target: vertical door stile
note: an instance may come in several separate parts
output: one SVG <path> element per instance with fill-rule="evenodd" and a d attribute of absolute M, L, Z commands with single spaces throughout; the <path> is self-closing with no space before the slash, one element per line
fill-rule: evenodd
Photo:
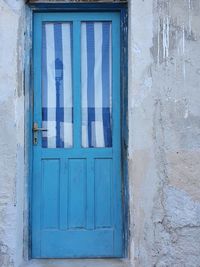
<path fill-rule="evenodd" d="M 113 20 L 112 39 L 112 44 L 113 50 L 112 48 L 113 73 L 112 79 L 113 87 L 112 85 L 113 97 L 113 179 L 113 187 L 114 195 L 113 204 L 114 206 L 113 213 L 115 232 L 114 236 L 115 252 L 116 254 L 120 254 L 122 250 L 122 242 L 116 242 L 122 240 L 122 207 L 121 203 L 122 199 L 121 192 L 121 163 L 121 147 L 121 134 L 120 125 L 121 117 L 120 106 L 121 108 L 120 99 L 120 52 L 119 54 L 120 49 L 119 44 L 120 46 L 120 40 L 119 27 L 120 29 L 119 21 L 115 16 Z"/>
<path fill-rule="evenodd" d="M 33 257 L 36 256 L 36 257 L 40 256 L 41 252 L 40 248 L 41 246 L 40 232 L 41 218 L 40 208 L 41 198 L 41 192 L 42 184 L 41 182 L 42 172 L 41 151 L 39 147 L 39 144 L 41 144 L 41 138 L 38 139 L 38 145 L 33 148 L 34 154 L 33 156 L 35 160 L 33 162 L 33 175 L 34 179 L 32 181 L 32 225 L 33 233 L 32 237 L 33 251 Z M 40 84 L 41 78 L 41 58 L 42 50 L 41 52 L 42 34 L 42 14 L 37 14 L 37 18 L 34 22 L 34 36 L 37 36 L 38 39 L 34 38 L 34 55 L 33 53 L 34 61 L 34 73 L 35 73 L 33 82 L 34 88 L 34 110 L 33 108 L 34 116 L 34 120 L 41 124 L 41 82 Z M 31 126 L 33 128 L 33 121 Z M 42 133 L 37 133 L 40 134 Z"/>
<path fill-rule="evenodd" d="M 41 70 L 42 68 L 41 63 L 42 51 L 41 47 L 43 35 L 42 30 L 42 14 L 37 14 L 39 18 L 35 21 L 34 28 L 35 34 L 37 37 L 37 42 L 35 39 L 34 45 L 34 49 L 35 51 L 34 56 L 34 60 L 35 64 L 34 65 L 34 69 L 35 77 L 37 76 L 37 80 L 36 78 L 34 78 L 34 118 L 35 122 L 37 122 L 39 127 L 42 127 L 41 104 L 42 106 L 42 94 L 41 81 L 40 83 L 42 76 Z M 39 148 L 41 145 L 41 137 L 40 139 L 41 131 L 36 134 L 38 135 L 38 139 L 36 148 Z M 33 123 L 32 126 L 33 128 Z"/>
<path fill-rule="evenodd" d="M 80 21 L 78 20 L 74 20 L 73 23 L 73 47 L 72 51 L 73 55 L 73 92 L 74 92 L 73 96 L 74 110 L 73 114 L 74 128 L 74 148 L 79 149 L 80 149 L 81 145 L 81 98 L 80 77 L 80 61 L 81 63 L 80 56 L 80 52 L 81 54 L 80 47 L 80 41 L 81 43 L 80 34 Z"/>

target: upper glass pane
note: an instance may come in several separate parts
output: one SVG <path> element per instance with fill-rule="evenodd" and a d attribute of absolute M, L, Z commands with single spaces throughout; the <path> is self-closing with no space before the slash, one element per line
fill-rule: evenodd
<path fill-rule="evenodd" d="M 42 52 L 42 127 L 47 128 L 47 131 L 42 133 L 42 147 L 49 148 L 67 148 L 72 146 L 73 142 L 73 112 L 72 89 L 72 23 L 61 22 L 47 23 L 49 22 L 43 24 Z"/>
<path fill-rule="evenodd" d="M 111 22 L 105 21 L 107 22 L 81 22 L 81 76 L 82 106 L 82 147 L 112 147 L 112 95 L 112 63 L 111 56 L 112 50 L 111 29 L 112 25 Z"/>

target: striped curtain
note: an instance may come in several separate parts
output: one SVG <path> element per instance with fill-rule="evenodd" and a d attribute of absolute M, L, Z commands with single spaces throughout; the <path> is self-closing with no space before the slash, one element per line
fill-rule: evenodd
<path fill-rule="evenodd" d="M 47 128 L 47 132 L 43 132 L 42 137 L 42 146 L 46 148 L 58 148 L 71 147 L 73 142 L 73 116 L 72 87 L 72 27 L 71 23 L 43 23 L 43 30 L 42 53 L 42 127 Z"/>
<path fill-rule="evenodd" d="M 81 77 L 82 99 L 82 147 L 112 147 L 112 133 L 111 116 L 112 104 L 111 98 L 112 78 L 111 41 L 111 22 L 82 22 L 81 27 Z"/>
<path fill-rule="evenodd" d="M 112 147 L 112 104 L 111 94 L 112 82 L 111 37 L 111 22 L 81 22 L 81 85 L 82 97 L 81 101 L 82 107 L 82 147 Z M 46 148 L 68 148 L 73 146 L 73 121 L 72 64 L 72 23 L 59 23 L 43 23 L 42 70 L 42 126 L 48 130 L 42 133 L 42 146 Z"/>

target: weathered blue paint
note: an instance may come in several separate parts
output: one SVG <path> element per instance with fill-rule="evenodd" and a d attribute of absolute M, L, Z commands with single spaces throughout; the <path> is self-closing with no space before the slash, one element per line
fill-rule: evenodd
<path fill-rule="evenodd" d="M 122 183 L 123 197 L 123 226 L 124 232 L 123 230 L 124 236 L 124 257 L 128 257 L 129 239 L 129 204 L 128 169 L 128 161 L 127 157 L 128 153 L 128 12 L 127 8 L 123 7 L 120 11 L 120 25 L 121 47 L 121 59 L 120 70 L 121 78 L 120 76 L 121 82 L 121 103 L 122 101 L 121 110 L 121 126 L 122 124 L 121 130 L 122 136 L 121 140 L 122 164 L 122 175 L 123 179 Z"/>
<path fill-rule="evenodd" d="M 24 71 L 24 82 L 25 104 L 25 156 L 26 174 L 27 192 L 26 190 L 27 208 L 28 206 L 26 221 L 27 225 L 27 229 L 25 229 L 28 239 L 28 258 L 31 258 L 31 231 L 32 227 L 31 214 L 32 206 L 31 208 L 32 190 L 32 120 L 33 112 L 32 114 L 33 106 L 33 89 L 32 91 L 33 83 L 33 78 L 31 73 L 32 53 L 32 42 L 29 41 L 32 40 L 32 16 L 33 12 L 27 5 L 26 9 L 26 20 L 27 22 L 25 32 L 25 53 L 24 66 L 25 64 Z"/>
<path fill-rule="evenodd" d="M 118 12 L 106 13 L 99 13 L 95 12 L 89 13 L 66 13 L 36 13 L 34 21 L 34 119 L 41 127 L 41 55 L 42 21 L 53 21 L 74 20 L 74 36 L 73 49 L 78 52 L 73 55 L 74 62 L 73 84 L 75 84 L 74 99 L 75 110 L 74 133 L 75 146 L 70 149 L 47 149 L 41 147 L 41 133 L 39 133 L 38 145 L 33 147 L 32 211 L 32 258 L 44 258 L 53 257 L 57 258 L 76 257 L 123 257 L 122 194 L 121 142 L 120 81 L 120 20 Z M 81 116 L 80 103 L 81 99 L 80 86 L 80 66 L 80 20 L 103 21 L 112 21 L 113 27 L 112 41 L 113 45 L 112 53 L 113 55 L 113 134 L 113 148 L 81 148 L 80 143 Z"/>
<path fill-rule="evenodd" d="M 106 2 L 99 3 L 95 2 L 91 3 L 86 2 L 74 3 L 29 3 L 29 5 L 33 11 L 40 12 L 52 12 L 73 11 L 79 11 L 77 12 L 84 11 L 88 12 L 93 11 L 118 11 L 120 12 L 127 9 L 127 2 L 125 1 L 122 3 L 104 3 Z"/>

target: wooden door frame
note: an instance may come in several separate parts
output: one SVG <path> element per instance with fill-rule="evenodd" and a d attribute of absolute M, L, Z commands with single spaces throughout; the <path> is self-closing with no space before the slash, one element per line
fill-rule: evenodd
<path fill-rule="evenodd" d="M 32 242 L 31 231 L 32 227 L 31 218 L 31 210 L 32 205 L 31 201 L 32 197 L 32 160 L 33 162 L 32 153 L 33 149 L 32 140 L 33 102 L 33 68 L 32 64 L 33 60 L 33 49 L 28 45 L 30 42 L 30 38 L 32 38 L 33 18 L 34 13 L 43 12 L 67 12 L 71 11 L 78 12 L 120 12 L 120 38 L 121 42 L 120 49 L 120 73 L 121 95 L 121 136 L 122 180 L 122 213 L 124 242 L 123 249 L 123 258 L 127 258 L 129 253 L 129 206 L 128 173 L 128 162 L 127 157 L 128 151 L 128 20 L 127 3 L 52 3 L 33 3 L 28 5 L 28 9 L 27 11 L 30 22 L 29 28 L 27 25 L 26 49 L 28 49 L 25 62 L 25 93 L 28 104 L 28 111 L 26 117 L 27 129 L 25 135 L 26 136 L 28 169 L 27 172 L 28 188 L 27 192 L 28 206 L 28 258 L 31 259 L 31 246 Z M 32 47 L 33 40 L 32 39 L 31 45 Z"/>

